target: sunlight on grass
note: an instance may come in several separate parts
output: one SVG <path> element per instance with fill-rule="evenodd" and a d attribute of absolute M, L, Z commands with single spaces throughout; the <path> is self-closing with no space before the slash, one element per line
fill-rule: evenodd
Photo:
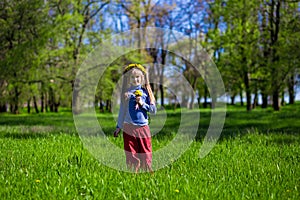
<path fill-rule="evenodd" d="M 299 134 L 300 122 L 300 110 L 298 106 L 286 106 L 279 112 L 274 112 L 270 110 L 256 110 L 249 113 L 242 109 L 229 106 L 225 125 L 220 140 L 210 153 L 201 160 L 198 154 L 209 124 L 210 112 L 201 110 L 198 135 L 187 151 L 177 160 L 171 160 L 172 164 L 151 174 L 133 174 L 118 171 L 100 164 L 98 160 L 92 156 L 83 144 L 77 133 L 70 113 L 65 113 L 61 115 L 50 114 L 30 115 L 0 115 L 0 144 L 1 148 L 0 157 L 0 194 L 2 199 L 122 199 L 273 199 L 300 199 L 299 187 L 300 167 L 300 138 Z M 155 151 L 167 145 L 175 136 L 177 132 L 180 113 L 176 111 L 167 111 L 167 117 L 165 125 L 160 132 L 153 137 L 153 147 Z M 114 138 L 112 132 L 116 126 L 111 114 L 97 114 L 98 119 L 109 141 L 122 148 L 122 137 Z M 111 155 L 112 161 L 115 155 Z"/>

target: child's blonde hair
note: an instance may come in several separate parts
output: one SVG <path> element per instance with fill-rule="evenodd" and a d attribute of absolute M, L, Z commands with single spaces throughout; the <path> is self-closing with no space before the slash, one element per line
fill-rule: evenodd
<path fill-rule="evenodd" d="M 142 80 L 142 84 L 145 85 L 145 73 L 144 75 L 143 71 L 139 70 L 141 69 L 134 68 L 130 70 L 129 69 L 130 74 L 136 74 L 141 75 Z"/>
<path fill-rule="evenodd" d="M 122 93 L 123 95 L 127 91 L 128 83 L 129 83 L 128 78 L 128 73 L 126 73 L 130 71 L 133 72 L 135 72 L 130 70 L 137 70 L 141 72 L 142 72 L 143 77 L 143 81 L 141 81 L 145 84 L 142 87 L 146 89 L 149 95 L 150 101 L 151 103 L 155 104 L 155 98 L 152 91 L 149 81 L 148 75 L 146 69 L 140 64 L 130 64 L 126 66 L 123 72 L 124 78 L 123 77 Z M 120 99 L 123 100 L 123 98 Z"/>

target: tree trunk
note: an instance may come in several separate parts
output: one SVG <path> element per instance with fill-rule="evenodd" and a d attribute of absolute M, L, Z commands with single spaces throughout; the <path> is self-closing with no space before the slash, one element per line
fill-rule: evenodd
<path fill-rule="evenodd" d="M 207 99 L 208 93 L 208 89 L 205 85 L 204 92 L 204 100 L 203 107 L 206 108 L 207 108 L 207 103 L 208 105 Z"/>
<path fill-rule="evenodd" d="M 38 106 L 37 105 L 36 98 L 37 97 L 33 96 L 33 100 L 34 106 L 36 113 L 39 113 Z"/>
<path fill-rule="evenodd" d="M 101 113 L 104 113 L 104 105 L 102 99 L 100 99 L 99 104 L 100 102 L 100 107 L 99 108 Z"/>
<path fill-rule="evenodd" d="M 53 88 L 49 87 L 49 99 L 48 103 L 49 101 L 50 112 L 58 112 L 58 108 L 60 104 L 60 97 L 56 102 L 55 92 L 54 94 Z"/>
<path fill-rule="evenodd" d="M 244 106 L 243 95 L 243 91 L 240 87 L 240 105 L 243 106 Z"/>
<path fill-rule="evenodd" d="M 166 62 L 166 58 L 167 52 L 168 51 L 162 50 L 161 55 L 161 64 L 160 79 L 160 84 L 159 86 L 161 94 L 161 106 L 164 107 L 164 90 L 163 86 L 164 76 L 164 67 Z"/>
<path fill-rule="evenodd" d="M 289 104 L 294 104 L 295 102 L 295 97 L 294 84 L 295 86 L 294 74 L 292 74 L 289 78 L 288 82 L 288 86 L 289 100 Z"/>
<path fill-rule="evenodd" d="M 285 105 L 285 101 L 284 97 L 285 93 L 283 92 L 282 91 L 281 98 L 281 104 L 280 102 L 281 106 L 284 106 Z"/>
<path fill-rule="evenodd" d="M 111 100 L 106 100 L 106 111 L 111 112 L 112 112 L 111 107 Z"/>
<path fill-rule="evenodd" d="M 195 76 L 193 80 L 192 86 L 193 90 L 191 96 L 191 104 L 190 109 L 194 109 L 194 105 L 195 95 L 194 91 L 196 90 L 197 81 L 197 77 Z"/>
<path fill-rule="evenodd" d="M 214 109 L 215 107 L 215 106 L 217 99 L 215 95 L 212 95 L 211 98 L 211 109 Z"/>
<path fill-rule="evenodd" d="M 183 95 L 182 98 L 182 105 L 181 103 L 182 107 L 189 108 L 189 107 L 188 103 L 189 105 L 188 101 L 189 102 L 187 97 Z"/>
<path fill-rule="evenodd" d="M 230 100 L 231 98 L 231 105 L 235 105 L 235 95 L 231 95 Z"/>
<path fill-rule="evenodd" d="M 161 101 L 161 106 L 164 107 L 164 89 L 162 84 L 162 82 L 159 86 Z"/>
<path fill-rule="evenodd" d="M 60 100 L 56 103 L 55 101 L 54 106 L 54 112 L 58 112 L 58 109 L 60 104 Z"/>
<path fill-rule="evenodd" d="M 50 112 L 54 112 L 54 93 L 52 88 L 50 86 L 49 89 L 49 95 L 48 102 L 50 110 Z"/>
<path fill-rule="evenodd" d="M 279 111 L 280 110 L 279 99 L 279 90 L 277 89 L 273 91 L 273 97 L 272 95 L 273 99 L 272 97 L 273 103 L 273 108 L 275 111 Z"/>
<path fill-rule="evenodd" d="M 19 97 L 20 93 L 17 86 L 14 88 L 15 95 L 14 93 L 14 95 L 12 108 L 11 112 L 14 114 L 19 114 L 19 105 L 18 107 L 19 101 Z"/>
<path fill-rule="evenodd" d="M 252 109 L 255 109 L 258 104 L 258 95 L 257 90 L 254 95 L 253 104 L 252 105 Z"/>
<path fill-rule="evenodd" d="M 4 103 L 0 105 L 0 113 L 7 112 L 7 107 L 6 103 Z"/>
<path fill-rule="evenodd" d="M 194 104 L 195 96 L 193 90 L 191 93 L 191 100 L 190 105 L 190 109 L 194 109 Z"/>
<path fill-rule="evenodd" d="M 197 97 L 198 107 L 199 109 L 200 107 L 200 101 L 201 97 L 199 97 L 201 96 Z"/>
<path fill-rule="evenodd" d="M 267 108 L 268 104 L 268 95 L 266 93 L 262 92 L 261 94 L 262 98 L 262 103 L 261 108 Z"/>
<path fill-rule="evenodd" d="M 73 89 L 73 96 L 72 107 L 74 114 L 78 114 L 80 113 L 79 98 L 79 91 L 77 89 Z"/>
<path fill-rule="evenodd" d="M 279 75 L 280 71 L 278 70 L 279 64 L 278 66 L 278 61 L 280 60 L 276 47 L 278 40 L 280 24 L 280 13 L 281 1 L 277 1 L 273 0 L 271 2 L 271 8 L 269 13 L 270 17 L 270 26 L 271 50 L 271 58 L 272 64 L 271 62 L 272 72 L 272 88 L 273 86 L 272 92 L 273 108 L 276 112 L 280 110 L 279 97 L 279 92 L 280 94 L 279 87 Z"/>
<path fill-rule="evenodd" d="M 72 84 L 73 94 L 72 105 L 72 109 L 74 114 L 79 114 L 81 111 L 80 105 L 79 94 L 79 87 L 80 81 L 77 79 L 75 82 L 74 80 Z"/>
<path fill-rule="evenodd" d="M 48 99 L 49 94 L 48 96 L 46 92 L 45 95 L 45 101 L 44 99 L 45 105 L 45 111 L 48 112 L 48 106 L 49 108 L 48 104 L 48 101 L 49 97 Z"/>
<path fill-rule="evenodd" d="M 42 91 L 41 96 L 41 111 L 43 114 L 44 110 L 44 99 L 45 101 L 44 97 L 44 93 Z"/>
<path fill-rule="evenodd" d="M 31 110 L 30 101 L 31 103 L 31 99 L 30 97 L 27 101 L 27 113 L 30 114 Z"/>
<path fill-rule="evenodd" d="M 251 111 L 252 107 L 251 102 L 251 94 L 250 85 L 250 81 L 248 72 L 245 72 L 244 75 L 244 81 L 246 93 L 246 97 L 247 111 Z"/>

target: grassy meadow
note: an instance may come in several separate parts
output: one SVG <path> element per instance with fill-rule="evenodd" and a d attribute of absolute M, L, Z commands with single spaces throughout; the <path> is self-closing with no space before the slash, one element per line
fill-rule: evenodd
<path fill-rule="evenodd" d="M 208 127 L 210 118 L 210 109 L 200 109 L 200 122 L 197 136 L 187 151 L 177 160 L 172 161 L 172 164 L 151 174 L 147 173 L 134 174 L 115 170 L 103 165 L 89 153 L 82 143 L 75 129 L 72 113 L 68 110 L 59 113 L 27 114 L 12 115 L 6 114 L 0 114 L 0 199 L 300 199 L 300 103 L 283 107 L 280 112 L 275 112 L 270 108 L 264 110 L 259 108 L 250 112 L 245 111 L 245 107 L 231 106 L 227 108 L 226 120 L 222 134 L 217 144 L 207 156 L 199 159 L 199 151 Z M 169 142 L 174 136 L 180 120 L 180 110 L 168 110 L 166 123 L 163 129 L 153 137 L 153 150 L 159 149 Z M 122 148 L 122 137 L 113 138 L 112 133 L 115 127 L 115 121 L 110 113 L 97 114 L 100 124 L 110 140 Z"/>

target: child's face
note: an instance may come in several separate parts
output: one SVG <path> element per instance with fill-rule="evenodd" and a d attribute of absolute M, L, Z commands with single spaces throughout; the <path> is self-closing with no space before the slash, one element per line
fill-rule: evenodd
<path fill-rule="evenodd" d="M 142 84 L 143 80 L 143 73 L 139 70 L 133 69 L 130 75 L 130 84 L 134 86 L 142 85 L 143 83 Z"/>

